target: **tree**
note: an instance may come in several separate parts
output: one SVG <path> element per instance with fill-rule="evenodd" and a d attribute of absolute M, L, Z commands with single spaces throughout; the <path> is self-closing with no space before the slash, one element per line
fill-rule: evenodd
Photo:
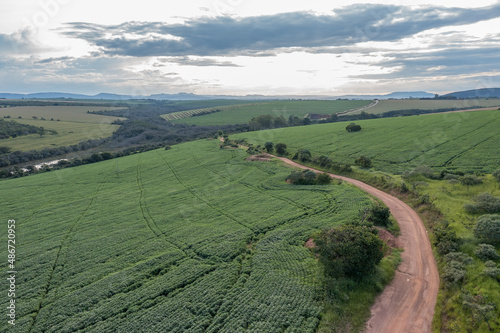
<path fill-rule="evenodd" d="M 500 198 L 492 195 L 488 193 L 482 193 L 472 198 L 473 203 L 469 203 L 464 206 L 465 210 L 470 213 L 500 213 Z"/>
<path fill-rule="evenodd" d="M 390 212 L 389 208 L 381 206 L 375 205 L 370 210 L 370 215 L 369 219 L 374 225 L 381 226 L 387 226 L 389 223 Z"/>
<path fill-rule="evenodd" d="M 491 260 L 496 260 L 500 257 L 496 251 L 495 247 L 490 244 L 479 244 L 477 248 L 474 253 L 479 258 L 484 261 Z"/>
<path fill-rule="evenodd" d="M 365 275 L 372 273 L 377 265 L 383 257 L 382 246 L 384 245 L 377 235 L 378 231 L 377 229 L 365 226 L 347 225 L 342 225 L 330 230 L 325 230 L 321 232 L 315 240 L 319 255 L 319 259 L 324 265 L 326 274 L 331 277 L 341 277 L 343 276 L 356 279 L 360 279 Z"/>
<path fill-rule="evenodd" d="M 346 128 L 347 131 L 350 132 L 354 132 L 361 131 L 361 126 L 354 123 L 350 123 Z"/>
<path fill-rule="evenodd" d="M 0 146 L 0 154 L 7 154 L 11 152 L 11 148 L 6 146 Z"/>
<path fill-rule="evenodd" d="M 500 215 L 483 215 L 478 219 L 474 228 L 474 235 L 478 238 L 488 243 L 496 243 L 500 242 Z"/>
<path fill-rule="evenodd" d="M 299 149 L 292 158 L 293 159 L 297 159 L 302 162 L 308 161 L 310 160 L 312 155 L 311 154 L 309 150 L 305 149 Z"/>
<path fill-rule="evenodd" d="M 275 146 L 276 153 L 280 155 L 282 155 L 286 154 L 287 145 L 283 143 L 277 143 Z"/>
<path fill-rule="evenodd" d="M 265 144 L 265 148 L 268 153 L 271 153 L 274 149 L 274 144 L 271 142 L 266 142 Z"/>
<path fill-rule="evenodd" d="M 322 173 L 318 175 L 316 179 L 316 184 L 321 185 L 325 185 L 330 183 L 331 182 L 331 178 L 329 174 L 325 173 Z"/>
<path fill-rule="evenodd" d="M 372 165 L 371 159 L 365 156 L 361 155 L 358 159 L 355 160 L 355 165 L 359 166 L 363 168 L 370 168 Z"/>

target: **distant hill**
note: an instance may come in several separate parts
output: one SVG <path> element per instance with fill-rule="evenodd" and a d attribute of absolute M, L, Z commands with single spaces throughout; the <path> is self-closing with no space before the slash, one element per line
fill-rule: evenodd
<path fill-rule="evenodd" d="M 74 94 L 70 93 L 48 92 L 26 94 L 4 93 L 0 93 L 0 98 L 11 99 L 76 99 L 107 100 L 119 100 L 142 99 L 193 101 L 194 100 L 227 99 L 250 100 L 279 100 L 302 99 L 332 100 L 339 99 L 357 99 L 361 100 L 384 99 L 430 98 L 434 98 L 434 94 L 421 91 L 415 92 L 395 92 L 385 95 L 350 95 L 340 96 L 310 95 L 274 95 L 270 96 L 262 95 L 248 95 L 244 96 L 224 95 L 199 95 L 191 93 L 163 94 L 155 94 L 148 96 L 137 96 L 103 93 L 95 95 Z"/>
<path fill-rule="evenodd" d="M 478 89 L 463 91 L 455 92 L 441 96 L 442 97 L 455 97 L 459 99 L 476 98 L 500 98 L 500 88 L 484 88 L 482 89 Z"/>

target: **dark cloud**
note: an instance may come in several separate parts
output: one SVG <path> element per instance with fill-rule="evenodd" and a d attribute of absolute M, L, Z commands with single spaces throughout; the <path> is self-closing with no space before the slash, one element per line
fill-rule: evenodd
<path fill-rule="evenodd" d="M 332 15 L 316 15 L 306 12 L 283 13 L 269 16 L 238 18 L 228 17 L 204 18 L 188 21 L 183 24 L 170 24 L 158 22 L 128 22 L 118 25 L 109 26 L 78 22 L 69 24 L 63 33 L 68 36 L 81 39 L 99 47 L 107 54 L 136 56 L 237 55 L 272 51 L 277 49 L 294 47 L 305 48 L 340 46 L 347 46 L 366 41 L 396 41 L 430 29 L 443 27 L 469 24 L 500 17 L 500 3 L 489 7 L 469 9 L 464 8 L 418 7 L 410 7 L 391 5 L 357 4 L 335 10 Z"/>

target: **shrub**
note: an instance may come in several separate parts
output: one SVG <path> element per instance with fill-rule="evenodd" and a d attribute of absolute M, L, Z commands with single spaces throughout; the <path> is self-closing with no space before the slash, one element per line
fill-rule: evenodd
<path fill-rule="evenodd" d="M 466 254 L 462 252 L 452 252 L 447 254 L 446 254 L 444 258 L 446 262 L 450 262 L 455 261 L 460 263 L 464 265 L 469 265 L 473 263 L 473 258 Z"/>
<path fill-rule="evenodd" d="M 497 266 L 495 262 L 491 261 L 487 261 L 486 263 L 485 261 L 485 268 L 483 271 L 484 274 L 493 278 L 500 280 L 500 267 Z"/>
<path fill-rule="evenodd" d="M 326 173 L 322 173 L 318 175 L 316 179 L 316 184 L 321 185 L 325 185 L 330 183 L 331 181 L 331 177 Z"/>
<path fill-rule="evenodd" d="M 265 148 L 268 153 L 269 153 L 273 152 L 274 148 L 274 144 L 271 142 L 266 142 L 265 144 Z"/>
<path fill-rule="evenodd" d="M 355 165 L 359 166 L 363 168 L 370 168 L 372 165 L 371 159 L 365 156 L 362 155 L 355 160 Z"/>
<path fill-rule="evenodd" d="M 495 197 L 488 193 L 483 193 L 472 198 L 473 203 L 466 204 L 464 207 L 465 210 L 470 213 L 496 213 L 500 212 L 500 197 Z"/>
<path fill-rule="evenodd" d="M 489 244 L 479 244 L 476 250 L 475 251 L 475 255 L 479 258 L 484 261 L 491 260 L 496 260 L 500 257 L 496 251 L 494 246 L 493 246 Z"/>
<path fill-rule="evenodd" d="M 493 175 L 493 176 L 496 180 L 496 181 L 500 183 L 500 169 L 498 169 L 494 171 L 492 175 Z"/>
<path fill-rule="evenodd" d="M 302 162 L 305 162 L 310 160 L 312 155 L 311 154 L 309 150 L 305 149 L 299 149 L 294 155 L 292 158 L 293 159 L 297 159 Z"/>
<path fill-rule="evenodd" d="M 461 282 L 465 279 L 466 275 L 465 265 L 459 262 L 455 261 L 451 261 L 445 266 L 444 271 L 442 277 L 445 282 L 450 286 L 455 285 Z"/>
<path fill-rule="evenodd" d="M 478 220 L 474 228 L 474 235 L 478 238 L 488 243 L 495 243 L 500 242 L 500 215 L 482 215 Z"/>
<path fill-rule="evenodd" d="M 376 229 L 365 226 L 347 225 L 343 225 L 333 229 L 322 231 L 315 240 L 320 261 L 324 264 L 326 274 L 332 277 L 340 277 L 344 276 L 356 279 L 360 279 L 365 275 L 373 272 L 377 264 L 382 260 L 383 256 L 382 248 L 383 244 L 377 235 L 378 231 Z"/>
<path fill-rule="evenodd" d="M 468 174 L 459 178 L 459 181 L 465 186 L 466 186 L 468 190 L 470 186 L 481 184 L 483 181 L 482 179 L 477 177 L 476 175 Z"/>
<path fill-rule="evenodd" d="M 370 210 L 370 214 L 369 219 L 374 225 L 381 226 L 387 226 L 389 223 L 390 212 L 389 208 L 380 206 L 373 206 Z"/>
<path fill-rule="evenodd" d="M 282 155 L 286 154 L 287 145 L 283 143 L 277 143 L 275 146 L 276 153 L 280 155 Z"/>
<path fill-rule="evenodd" d="M 350 123 L 346 128 L 347 131 L 350 132 L 356 132 L 361 130 L 361 126 L 354 123 Z"/>

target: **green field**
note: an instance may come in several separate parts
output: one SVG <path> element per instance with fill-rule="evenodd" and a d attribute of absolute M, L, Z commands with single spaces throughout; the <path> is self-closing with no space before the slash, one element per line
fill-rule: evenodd
<path fill-rule="evenodd" d="M 23 107 L 13 107 L 0 109 L 0 117 L 11 116 L 10 120 L 13 120 L 19 123 L 31 125 L 57 131 L 56 135 L 46 135 L 42 136 L 35 134 L 0 140 L 0 145 L 11 147 L 13 151 L 19 150 L 23 151 L 71 145 L 91 139 L 96 139 L 108 137 L 119 128 L 119 125 L 110 124 L 115 120 L 124 118 L 112 117 L 92 114 L 88 114 L 87 111 L 113 110 L 121 108 L 105 107 L 63 106 L 25 106 Z M 39 119 L 32 119 L 33 115 Z M 22 116 L 22 120 L 17 118 Z M 45 121 L 40 119 L 45 117 Z"/>
<path fill-rule="evenodd" d="M 467 100 L 380 100 L 378 104 L 363 111 L 370 114 L 381 114 L 385 112 L 400 110 L 420 109 L 421 110 L 434 110 L 454 108 L 461 109 L 495 107 L 500 106 L 500 99 L 471 99 Z M 360 114 L 362 111 L 354 112 L 351 114 Z"/>
<path fill-rule="evenodd" d="M 264 115 L 269 114 L 275 117 L 282 115 L 286 120 L 291 115 L 302 118 L 309 113 L 328 114 L 333 114 L 347 110 L 360 108 L 371 103 L 371 101 L 357 101 L 337 100 L 333 101 L 311 100 L 295 100 L 291 101 L 278 101 L 262 102 L 255 105 L 239 105 L 232 108 L 228 107 L 224 108 L 223 111 L 206 115 L 176 120 L 174 122 L 198 125 L 219 125 L 242 124 L 247 124 L 251 119 L 260 115 Z"/>
<path fill-rule="evenodd" d="M 322 310 L 321 293 L 318 293 L 320 268 L 312 253 L 303 244 L 315 230 L 352 220 L 363 209 L 371 206 L 371 200 L 359 190 L 348 185 L 292 186 L 283 181 L 291 170 L 274 162 L 247 162 L 245 151 L 220 149 L 215 139 L 176 145 L 170 150 L 157 150 L 98 163 L 15 179 L 2 181 L 0 216 L 4 219 L 0 234 L 7 244 L 7 219 L 16 219 L 16 332 L 315 332 Z M 7 272 L 7 246 L 3 246 L 0 254 L 4 260 L 3 271 Z M 6 295 L 0 301 L 4 311 L 9 300 Z M 1 290 L 9 290 L 5 277 L 0 284 Z M 11 329 L 3 318 L 0 331 Z"/>
<path fill-rule="evenodd" d="M 401 173 L 420 165 L 427 165 L 438 170 L 442 169 L 491 172 L 500 166 L 500 156 L 497 151 L 500 146 L 500 111 L 475 111 L 469 112 L 439 114 L 357 121 L 362 127 L 361 132 L 349 133 L 344 129 L 348 123 L 344 122 L 287 128 L 237 134 L 230 137 L 236 139 L 246 138 L 249 143 L 264 145 L 267 141 L 287 144 L 289 152 L 293 153 L 300 148 L 309 149 L 313 155 L 326 155 L 335 161 L 353 164 L 355 159 L 362 155 L 369 157 L 372 161 L 375 168 L 393 173 Z"/>

